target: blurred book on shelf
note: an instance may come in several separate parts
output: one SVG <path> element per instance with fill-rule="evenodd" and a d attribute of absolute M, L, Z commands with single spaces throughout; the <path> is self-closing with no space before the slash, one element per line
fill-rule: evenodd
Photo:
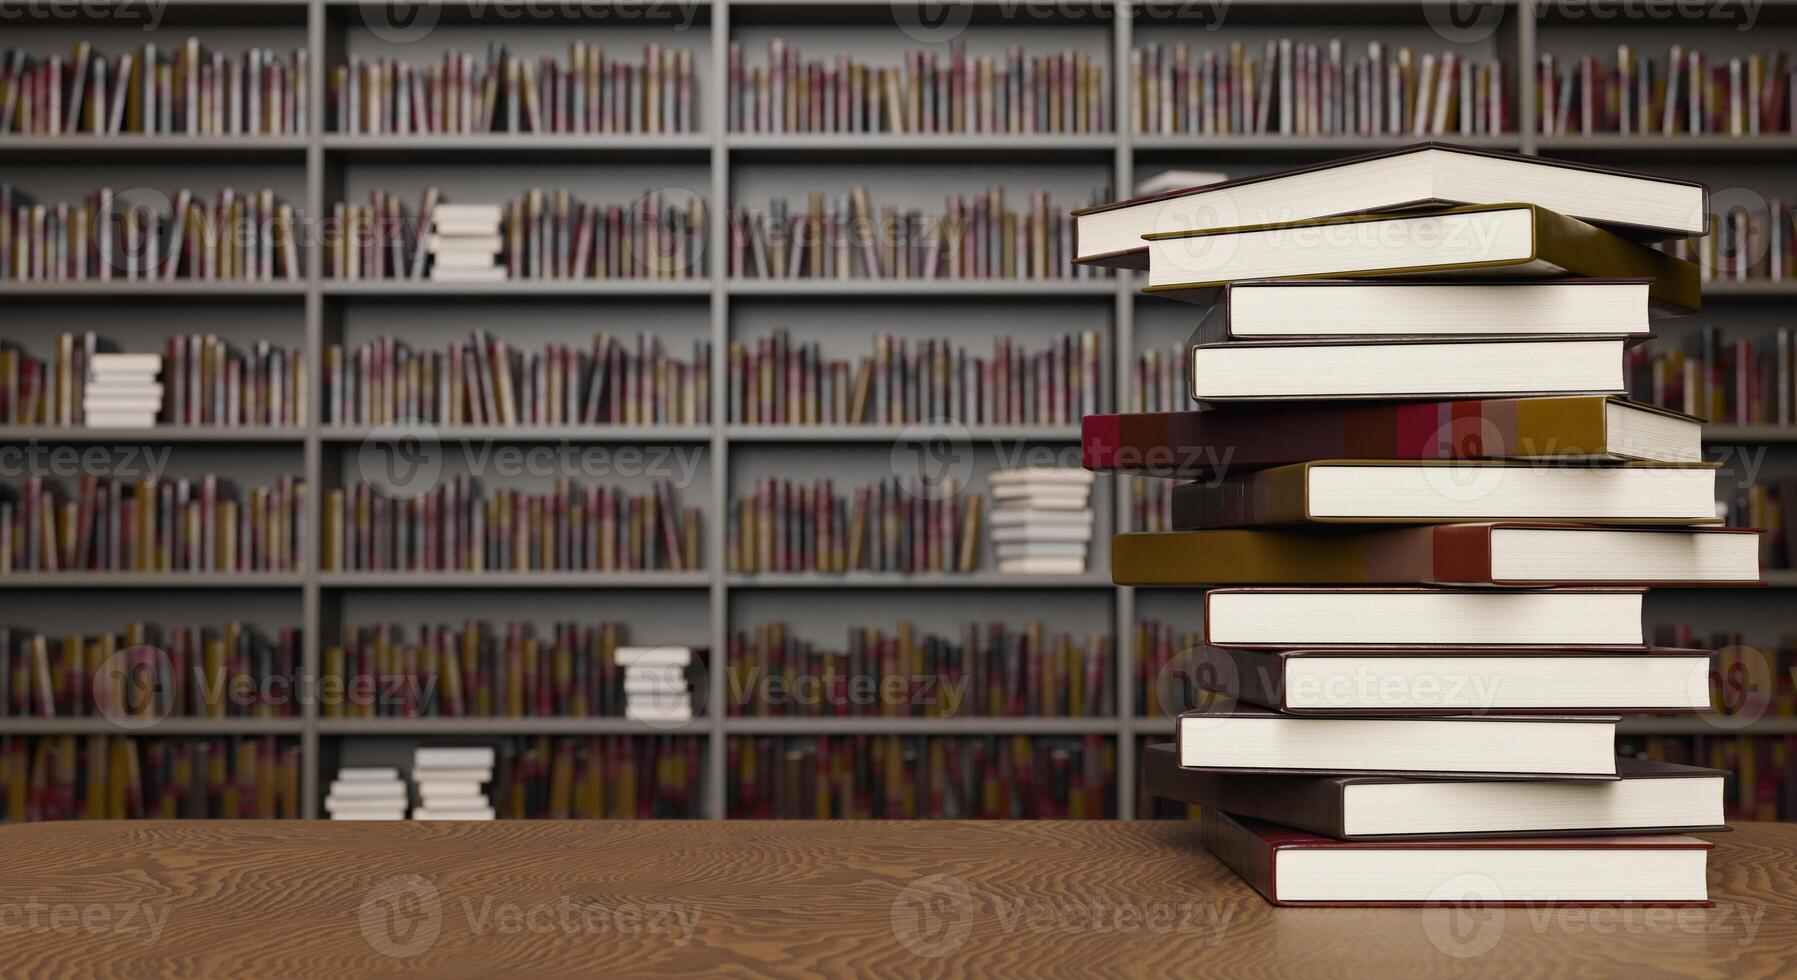
<path fill-rule="evenodd" d="M 609 204 L 580 201 L 566 188 L 549 191 L 531 187 L 504 204 L 499 226 L 499 253 L 505 280 L 692 280 L 706 277 L 706 209 L 701 197 L 649 189 L 630 202 Z M 407 210 L 399 195 L 380 188 L 370 190 L 367 205 L 343 200 L 331 206 L 331 234 L 324 239 L 324 276 L 338 281 L 434 279 L 431 246 L 439 208 L 448 207 L 439 188 L 430 185 L 421 192 L 418 209 Z"/>
<path fill-rule="evenodd" d="M 675 819 L 700 817 L 702 809 L 704 739 L 687 736 L 657 735 L 653 736 L 539 737 L 504 741 L 498 749 L 490 795 L 498 819 Z"/>
<path fill-rule="evenodd" d="M 18 486 L 0 486 L 0 572 L 155 571 L 184 572 L 293 572 L 306 567 L 305 482 L 292 474 L 280 477 L 274 485 L 238 489 L 230 480 L 209 474 L 195 478 L 129 480 L 90 476 L 80 478 L 72 495 L 38 475 L 27 476 Z"/>
<path fill-rule="evenodd" d="M 221 188 L 210 202 L 185 187 L 169 197 L 148 188 L 136 188 L 119 197 L 111 187 L 102 187 L 78 200 L 39 204 L 9 183 L 0 183 L 0 281 L 31 282 L 144 281 L 177 280 L 192 282 L 298 282 L 301 274 L 295 210 L 271 190 L 249 191 Z"/>
<path fill-rule="evenodd" d="M 1745 136 L 1792 131 L 1793 67 L 1786 52 L 1778 49 L 1739 56 L 1710 56 L 1688 45 L 1672 44 L 1664 56 L 1643 53 L 1632 45 L 1617 44 L 1614 59 L 1596 53 L 1574 57 L 1541 53 L 1536 67 L 1539 131 L 1545 135 L 1588 135 L 1606 133 L 1670 136 L 1708 133 Z"/>
<path fill-rule="evenodd" d="M 52 635 L 0 625 L 0 715 L 16 717 L 104 717 L 150 722 L 166 717 L 298 717 L 301 713 L 298 687 L 302 637 L 299 628 L 280 628 L 271 634 L 236 622 L 213 626 L 162 628 L 137 621 L 113 632 Z"/>
<path fill-rule="evenodd" d="M 692 49 L 671 49 L 655 42 L 645 45 L 639 62 L 607 56 L 604 49 L 585 41 L 571 41 L 565 61 L 545 54 L 534 57 L 510 53 L 504 45 L 490 43 L 484 57 L 456 49 L 445 50 L 435 62 L 409 62 L 384 56 L 371 59 L 355 56 L 329 70 L 326 83 L 331 133 L 387 135 L 502 133 L 560 134 L 687 133 L 696 131 L 694 55 Z"/>
<path fill-rule="evenodd" d="M 323 510 L 324 571 L 612 571 L 695 570 L 700 568 L 701 507 L 680 505 L 672 481 L 657 481 L 648 492 L 633 494 L 614 487 L 576 486 L 570 477 L 556 478 L 554 490 L 536 493 L 502 487 L 483 494 L 475 478 L 463 475 L 433 483 L 428 489 L 410 495 L 390 493 L 366 481 L 326 492 Z"/>
<path fill-rule="evenodd" d="M 842 648 L 796 637 L 783 621 L 736 632 L 730 642 L 726 689 L 729 714 L 763 717 L 1078 717 L 1114 715 L 1110 636 L 1097 633 L 1081 639 L 1066 631 L 1052 631 L 1038 620 L 1022 624 L 967 622 L 958 636 L 940 636 L 901 621 L 891 633 L 879 627 L 852 627 Z"/>
<path fill-rule="evenodd" d="M 1793 506 L 1797 504 L 1797 478 L 1781 477 L 1738 488 L 1718 501 L 1718 513 L 1729 526 L 1765 529 L 1761 539 L 1761 561 L 1765 568 L 1777 570 L 1797 570 L 1797 528 L 1793 527 Z"/>
<path fill-rule="evenodd" d="M 1027 209 L 1011 209 L 1005 187 L 994 186 L 983 193 L 949 195 L 941 212 L 931 213 L 917 207 L 875 206 L 870 190 L 862 185 L 842 194 L 812 193 L 796 205 L 787 198 L 773 198 L 761 209 L 735 204 L 730 210 L 728 270 L 732 278 L 766 279 L 903 280 L 994 279 L 1012 280 L 1089 279 L 1105 275 L 1105 270 L 1073 265 L 1073 223 L 1064 204 L 1055 202 L 1047 191 L 1029 192 Z M 1107 195 L 1100 189 L 1090 200 L 1099 201 Z"/>
<path fill-rule="evenodd" d="M 1103 819 L 1115 817 L 1116 746 L 1107 736 L 902 736 L 859 735 L 794 737 L 731 737 L 727 750 L 727 815 L 738 819 Z"/>
<path fill-rule="evenodd" d="M 172 739 L 101 735 L 28 736 L 0 736 L 0 808 L 9 823 L 48 820 L 93 819 L 300 818 L 300 747 L 296 741 L 269 736 L 195 739 Z"/>
<path fill-rule="evenodd" d="M 1240 42 L 1197 48 L 1186 43 L 1140 45 L 1131 52 L 1131 85 L 1135 132 L 1142 134 L 1270 134 L 1290 136 L 1497 135 L 1515 129 L 1514 85 L 1509 66 L 1500 59 L 1474 59 L 1458 51 L 1420 52 L 1374 40 L 1358 55 L 1338 37 L 1321 44 L 1270 38 L 1259 55 Z"/>
<path fill-rule="evenodd" d="M 87 40 L 73 42 L 68 54 L 37 54 L 15 47 L 0 55 L 0 135 L 147 134 L 199 136 L 233 135 L 300 135 L 309 131 L 309 53 L 304 47 L 281 53 L 271 48 L 251 48 L 234 57 L 204 47 L 196 36 L 171 47 L 150 42 L 110 57 Z"/>
<path fill-rule="evenodd" d="M 668 355 L 659 336 L 639 331 L 634 341 L 597 333 L 590 351 L 554 342 L 537 351 L 522 350 L 488 329 L 480 329 L 464 343 L 450 343 L 438 349 L 418 349 L 392 336 L 382 336 L 351 347 L 333 343 L 325 348 L 325 423 L 336 426 L 373 425 L 414 420 L 438 425 L 503 427 L 582 424 L 701 425 L 710 423 L 710 340 L 694 340 L 690 357 L 683 360 Z"/>
<path fill-rule="evenodd" d="M 949 41 L 947 51 L 916 49 L 905 52 L 903 67 L 874 65 L 845 52 L 826 59 L 804 59 L 796 45 L 776 36 L 769 41 L 764 65 L 747 64 L 742 43 L 732 40 L 728 49 L 729 131 L 749 133 L 1099 133 L 1113 129 L 1104 60 L 1070 48 L 1047 54 L 1027 52 L 1021 44 L 1008 47 L 1002 55 L 969 55 L 963 38 Z"/>
<path fill-rule="evenodd" d="M 726 537 L 727 570 L 734 573 L 971 573 L 978 568 L 983 495 L 961 492 L 952 479 L 926 486 L 921 479 L 888 478 L 837 493 L 833 480 L 821 479 L 810 484 L 773 478 L 756 481 L 752 491 L 735 497 L 729 510 Z"/>
<path fill-rule="evenodd" d="M 872 354 L 853 359 L 827 359 L 821 341 L 798 342 L 783 328 L 753 341 L 732 341 L 727 369 L 730 422 L 767 425 L 900 425 L 932 419 L 952 419 L 964 425 L 1071 425 L 1103 403 L 1103 339 L 1097 329 L 1065 334 L 1032 351 L 1028 340 L 995 336 L 991 356 L 983 357 L 945 337 L 915 341 L 890 335 L 874 337 Z"/>
<path fill-rule="evenodd" d="M 1666 406 L 1708 419 L 1712 423 L 1736 425 L 1797 426 L 1797 346 L 1790 326 L 1757 336 L 1732 335 L 1715 326 L 1685 333 L 1680 343 L 1665 339 L 1627 351 L 1625 369 L 1631 396 L 1647 403 Z"/>

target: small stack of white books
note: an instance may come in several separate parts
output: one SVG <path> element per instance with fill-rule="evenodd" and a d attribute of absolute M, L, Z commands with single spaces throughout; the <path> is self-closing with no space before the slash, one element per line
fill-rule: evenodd
<path fill-rule="evenodd" d="M 437 204 L 431 215 L 432 230 L 426 245 L 432 259 L 430 275 L 433 280 L 468 282 L 502 281 L 508 277 L 507 269 L 497 260 L 502 248 L 502 210 L 498 204 Z"/>
<path fill-rule="evenodd" d="M 691 695 L 686 671 L 692 660 L 692 648 L 679 646 L 657 646 L 653 647 L 618 647 L 615 653 L 615 661 L 624 671 L 625 714 L 627 719 L 662 724 L 677 724 L 691 721 L 693 714 Z"/>
<path fill-rule="evenodd" d="M 1000 574 L 1077 574 L 1086 570 L 1088 550 L 1093 531 L 1093 513 L 1089 504 L 1095 473 L 1079 468 L 1031 468 L 993 471 L 988 477 L 993 503 L 990 520 L 991 536 Z"/>
<path fill-rule="evenodd" d="M 397 769 L 390 767 L 346 767 L 338 770 L 325 801 L 325 808 L 331 820 L 404 820 L 409 801 L 406 784 L 401 780 Z"/>
<path fill-rule="evenodd" d="M 157 380 L 162 364 L 162 355 L 151 353 L 95 353 L 90 355 L 83 395 L 83 415 L 86 427 L 148 428 L 154 426 L 163 404 L 163 387 Z"/>
<path fill-rule="evenodd" d="M 494 820 L 495 813 L 483 787 L 491 781 L 495 755 L 491 747 L 422 747 L 415 750 L 412 777 L 418 791 L 420 803 L 412 811 L 413 820 Z"/>

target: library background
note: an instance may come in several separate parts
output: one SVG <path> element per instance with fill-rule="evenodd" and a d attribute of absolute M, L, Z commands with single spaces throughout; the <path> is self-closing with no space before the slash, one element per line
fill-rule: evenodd
<path fill-rule="evenodd" d="M 1430 139 L 1696 179 L 1710 185 L 1714 232 L 1700 245 L 1706 306 L 1628 354 L 1632 394 L 1702 416 L 1728 524 L 1766 528 L 1765 589 L 1651 591 L 1646 616 L 1658 642 L 1722 650 L 1712 715 L 1627 718 L 1618 751 L 1729 769 L 1730 819 L 1793 819 L 1797 788 L 1797 569 L 1785 508 L 1797 492 L 1792 336 L 1796 4 L 1766 0 L 1722 16 L 1598 17 L 1598 4 L 1339 2 L 905 4 L 724 0 L 641 5 L 173 1 L 155 4 L 6 4 L 0 59 L 0 372 L 0 653 L 0 818 L 327 816 L 342 770 L 443 766 L 448 787 L 490 765 L 485 802 L 499 817 L 1179 817 L 1181 808 L 1137 793 L 1141 749 L 1170 739 L 1201 623 L 1202 591 L 1113 586 L 1109 534 L 1166 527 L 1171 483 L 1100 474 L 1077 502 L 1094 515 L 1083 540 L 1017 547 L 1006 469 L 1079 465 L 1081 414 L 1186 408 L 1182 363 L 1199 308 L 1140 295 L 1138 274 L 1071 265 L 1070 209 L 1129 196 L 1170 169 L 1242 177 Z M 1669 77 L 1699 84 L 1686 107 L 1660 105 Z M 1428 107 L 1431 78 L 1478 96 Z M 1332 111 L 1379 91 L 1387 112 Z"/>

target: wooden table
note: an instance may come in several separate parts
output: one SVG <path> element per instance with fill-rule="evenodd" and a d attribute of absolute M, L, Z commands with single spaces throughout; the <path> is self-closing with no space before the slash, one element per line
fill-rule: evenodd
<path fill-rule="evenodd" d="M 1709 875 L 1715 909 L 1304 910 L 1271 908 L 1198 846 L 1195 825 L 1176 823 L 867 822 L 365 824 L 210 821 L 61 823 L 0 827 L 0 974 L 7 976 L 585 976 L 684 975 L 1367 977 L 1438 976 L 1702 976 L 1731 979 L 1797 977 L 1797 825 L 1749 824 L 1717 838 Z"/>

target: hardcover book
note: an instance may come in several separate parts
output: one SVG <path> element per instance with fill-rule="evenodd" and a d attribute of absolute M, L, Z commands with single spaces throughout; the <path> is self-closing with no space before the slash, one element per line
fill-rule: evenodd
<path fill-rule="evenodd" d="M 1415 588 L 1321 588 L 1261 587 L 1210 589 L 1204 597 L 1204 642 L 1214 646 L 1292 649 L 1316 646 L 1424 647 L 1487 646 L 1552 648 L 1570 646 L 1643 648 L 1642 589 L 1580 587 L 1545 590 L 1501 590 Z"/>
<path fill-rule="evenodd" d="M 1281 338 L 1422 336 L 1620 334 L 1646 338 L 1651 314 L 1667 312 L 1652 305 L 1646 279 L 1572 279 L 1523 282 L 1439 282 L 1423 279 L 1313 279 L 1233 282 L 1222 288 L 1219 301 L 1204 314 L 1190 339 L 1194 344 Z"/>

